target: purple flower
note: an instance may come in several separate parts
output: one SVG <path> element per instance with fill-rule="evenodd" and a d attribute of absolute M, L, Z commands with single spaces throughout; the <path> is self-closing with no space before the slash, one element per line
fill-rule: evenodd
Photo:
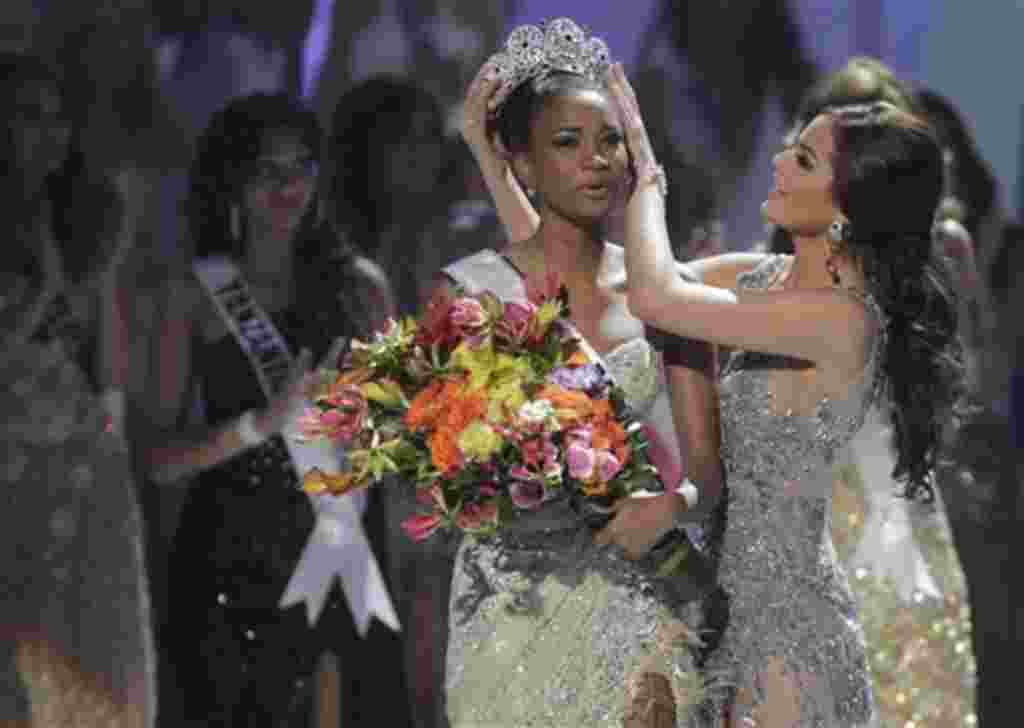
<path fill-rule="evenodd" d="M 544 502 L 544 489 L 543 484 L 537 482 L 516 480 L 509 485 L 509 493 L 514 505 L 519 508 L 531 510 L 539 507 Z"/>
<path fill-rule="evenodd" d="M 560 367 L 551 371 L 548 376 L 548 382 L 570 390 L 582 391 L 592 395 L 596 394 L 605 384 L 604 372 L 596 363 L 572 367 Z"/>
<path fill-rule="evenodd" d="M 596 463 L 595 452 L 590 448 L 578 443 L 573 443 L 568 446 L 566 453 L 566 457 L 570 476 L 579 481 L 588 481 L 593 477 Z"/>

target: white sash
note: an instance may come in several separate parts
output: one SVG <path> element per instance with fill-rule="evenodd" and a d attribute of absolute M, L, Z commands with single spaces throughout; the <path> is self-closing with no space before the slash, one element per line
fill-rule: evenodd
<path fill-rule="evenodd" d="M 366 492 L 360 491 L 346 496 L 308 495 L 317 518 L 316 524 L 279 603 L 282 608 L 305 601 L 309 623 L 315 624 L 335 578 L 339 577 L 358 631 L 365 636 L 374 615 L 393 630 L 400 630 L 399 621 L 375 558 L 362 527 L 361 517 L 366 508 Z M 251 295 L 238 267 L 227 258 L 207 258 L 194 263 L 194 272 L 213 302 L 224 323 L 246 355 L 268 401 L 287 380 L 294 360 L 285 341 L 268 316 Z M 315 467 L 336 472 L 342 464 L 343 453 L 337 448 L 320 443 L 299 441 L 292 429 L 298 413 L 289 418 L 290 426 L 282 435 L 294 467 L 300 474 Z"/>

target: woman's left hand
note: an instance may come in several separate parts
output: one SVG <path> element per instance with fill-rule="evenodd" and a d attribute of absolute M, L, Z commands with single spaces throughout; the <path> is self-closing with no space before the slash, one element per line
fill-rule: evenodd
<path fill-rule="evenodd" d="M 638 178 L 654 170 L 657 163 L 643 120 L 635 92 L 627 78 L 621 63 L 616 63 L 607 71 L 606 79 L 609 92 L 621 111 L 627 146 L 634 168 Z"/>
<path fill-rule="evenodd" d="M 677 505 L 671 493 L 657 496 L 623 498 L 614 505 L 615 516 L 595 537 L 595 542 L 599 545 L 616 545 L 623 549 L 627 558 L 638 561 L 649 551 L 674 524 L 674 512 Z"/>

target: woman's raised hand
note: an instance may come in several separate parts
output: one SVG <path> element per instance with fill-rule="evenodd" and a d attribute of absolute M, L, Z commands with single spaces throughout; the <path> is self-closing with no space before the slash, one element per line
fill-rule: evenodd
<path fill-rule="evenodd" d="M 653 172 L 657 166 L 655 155 L 646 130 L 635 92 L 627 78 L 621 63 L 615 63 L 609 69 L 605 77 L 610 95 L 620 109 L 627 145 L 634 169 L 638 179 Z"/>
<path fill-rule="evenodd" d="M 488 132 L 488 119 L 495 107 L 495 93 L 501 84 L 492 65 L 486 62 L 480 69 L 468 88 L 462 105 L 460 123 L 460 133 L 478 161 L 488 157 L 504 158 L 505 154 L 499 140 Z"/>

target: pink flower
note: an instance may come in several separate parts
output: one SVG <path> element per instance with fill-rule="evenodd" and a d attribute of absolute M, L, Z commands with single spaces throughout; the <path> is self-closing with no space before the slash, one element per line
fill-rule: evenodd
<path fill-rule="evenodd" d="M 492 497 L 497 495 L 497 489 L 493 483 L 483 483 L 478 486 L 478 492 L 481 496 L 486 497 Z"/>
<path fill-rule="evenodd" d="M 622 465 L 612 452 L 604 450 L 600 450 L 596 455 L 596 465 L 598 473 L 598 477 L 601 482 L 608 482 L 614 478 L 622 469 Z"/>
<path fill-rule="evenodd" d="M 488 525 L 497 525 L 498 511 L 497 505 L 492 502 L 472 503 L 464 505 L 455 518 L 456 525 L 463 530 L 470 531 L 478 530 Z"/>
<path fill-rule="evenodd" d="M 523 442 L 520 447 L 523 463 L 528 466 L 533 467 L 540 464 L 544 454 L 544 442 L 536 437 Z"/>
<path fill-rule="evenodd" d="M 368 408 L 363 399 L 363 406 L 350 409 L 345 411 L 334 409 L 322 411 L 315 408 L 307 408 L 297 421 L 297 428 L 303 436 L 311 439 L 326 438 L 339 442 L 348 443 L 363 430 Z"/>
<path fill-rule="evenodd" d="M 566 436 L 567 443 L 576 444 L 589 448 L 592 442 L 592 428 L 588 426 L 580 426 L 567 431 Z"/>
<path fill-rule="evenodd" d="M 544 497 L 544 489 L 541 483 L 533 481 L 528 482 L 526 481 L 516 480 L 509 487 L 509 493 L 514 505 L 519 508 L 530 510 L 538 508 L 543 503 Z"/>
<path fill-rule="evenodd" d="M 520 481 L 537 481 L 539 476 L 533 471 L 521 465 L 516 465 L 511 468 L 509 472 L 510 476 L 515 480 Z"/>
<path fill-rule="evenodd" d="M 431 514 L 427 515 L 417 515 L 409 517 L 402 521 L 401 526 L 407 535 L 413 540 L 417 542 L 423 541 L 430 536 L 438 529 L 442 522 L 441 517 L 437 514 Z"/>
<path fill-rule="evenodd" d="M 596 460 L 594 451 L 588 447 L 578 443 L 571 443 L 566 451 L 566 458 L 569 469 L 570 476 L 579 481 L 589 481 L 594 475 Z"/>
<path fill-rule="evenodd" d="M 474 298 L 465 297 L 454 300 L 448 313 L 450 322 L 455 331 L 466 337 L 476 337 L 480 335 L 488 322 L 487 312 L 481 303 Z"/>
<path fill-rule="evenodd" d="M 495 324 L 495 332 L 498 337 L 510 343 L 517 344 L 526 341 L 534 325 L 536 310 L 536 306 L 529 302 L 523 302 L 509 301 L 504 304 L 503 315 Z"/>
<path fill-rule="evenodd" d="M 320 421 L 326 435 L 330 438 L 348 442 L 363 429 L 369 412 L 369 403 L 357 386 L 344 386 L 325 400 L 332 408 L 320 413 Z"/>

